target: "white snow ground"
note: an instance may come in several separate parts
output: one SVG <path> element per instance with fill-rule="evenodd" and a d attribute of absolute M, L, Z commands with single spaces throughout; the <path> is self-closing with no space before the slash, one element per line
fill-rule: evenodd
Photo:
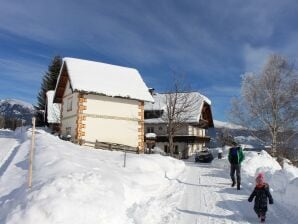
<path fill-rule="evenodd" d="M 253 188 L 250 184 L 245 184 L 240 191 L 230 187 L 231 182 L 229 178 L 229 168 L 228 164 L 221 164 L 217 167 L 218 163 L 227 162 L 224 160 L 222 161 L 215 161 L 215 164 L 196 164 L 192 162 L 188 162 L 186 166 L 185 172 L 180 179 L 177 179 L 184 187 L 183 191 L 184 193 L 178 206 L 177 209 L 180 213 L 178 224 L 187 224 L 192 223 L 196 224 L 203 223 L 212 223 L 216 224 L 227 223 L 257 223 L 259 222 L 253 210 L 253 203 L 249 203 L 247 200 Z M 267 223 L 286 224 L 297 223 L 297 216 L 290 217 L 287 209 L 281 207 L 277 201 L 273 206 L 269 205 L 269 211 L 267 214 Z"/>
<path fill-rule="evenodd" d="M 123 169 L 123 153 L 98 150 L 78 146 L 61 140 L 41 130 L 36 135 L 36 149 L 33 176 L 33 187 L 30 191 L 27 187 L 28 171 L 28 156 L 30 145 L 30 132 L 24 133 L 19 130 L 16 132 L 0 131 L 1 156 L 0 171 L 0 223 L 14 224 L 49 223 L 67 223 L 136 224 L 159 224 L 173 223 L 177 224 L 216 223 L 257 223 L 258 221 L 253 211 L 253 203 L 248 203 L 247 199 L 254 186 L 254 176 L 260 171 L 265 172 L 266 178 L 271 186 L 275 204 L 269 207 L 267 223 L 297 223 L 298 217 L 297 211 L 298 169 L 287 164 L 283 170 L 267 153 L 263 152 L 259 155 L 253 152 L 248 152 L 242 169 L 243 177 L 243 185 L 240 191 L 230 187 L 229 172 L 228 164 L 226 159 L 219 160 L 215 159 L 212 164 L 196 164 L 190 160 L 185 162 L 158 155 L 143 155 L 127 154 L 127 167 Z"/>

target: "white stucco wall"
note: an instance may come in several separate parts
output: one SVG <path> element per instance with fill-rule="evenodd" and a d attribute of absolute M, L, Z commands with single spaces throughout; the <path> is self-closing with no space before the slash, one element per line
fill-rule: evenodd
<path fill-rule="evenodd" d="M 66 128 L 71 128 L 71 134 L 73 140 L 75 138 L 77 125 L 76 123 L 77 119 L 78 105 L 78 93 L 72 93 L 71 89 L 69 87 L 69 83 L 68 81 L 63 97 L 62 113 L 61 126 L 61 131 L 62 135 L 66 136 Z M 67 103 L 68 99 L 72 99 L 72 108 L 69 112 L 67 109 Z"/>
<path fill-rule="evenodd" d="M 182 127 L 176 132 L 176 135 L 185 135 L 196 136 L 200 136 L 204 137 L 205 135 L 205 129 L 197 127 L 190 125 L 186 125 Z M 162 123 L 158 124 L 150 123 L 152 124 L 145 123 L 145 133 L 148 133 L 148 128 L 153 128 L 155 133 L 158 135 L 166 135 L 167 133 L 167 128 L 166 124 Z"/>
<path fill-rule="evenodd" d="M 127 145 L 134 147 L 138 147 L 138 129 L 139 127 L 138 122 L 139 102 L 135 100 L 131 100 L 118 98 L 107 97 L 103 96 L 98 96 L 89 94 L 83 96 L 88 100 L 84 104 L 86 108 L 83 113 L 86 115 L 86 119 L 84 122 L 85 126 L 84 131 L 85 133 L 84 140 L 88 142 L 95 142 L 96 140 L 100 141 L 105 142 L 117 143 Z"/>

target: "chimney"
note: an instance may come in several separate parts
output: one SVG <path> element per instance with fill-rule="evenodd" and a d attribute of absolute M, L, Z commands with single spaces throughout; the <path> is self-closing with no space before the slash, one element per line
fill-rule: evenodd
<path fill-rule="evenodd" d="M 149 91 L 152 96 L 154 95 L 154 90 L 156 89 L 152 88 L 148 88 Z"/>

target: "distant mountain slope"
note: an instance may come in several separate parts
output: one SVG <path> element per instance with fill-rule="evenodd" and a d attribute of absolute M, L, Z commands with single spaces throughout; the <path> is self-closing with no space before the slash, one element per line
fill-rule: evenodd
<path fill-rule="evenodd" d="M 245 128 L 239 125 L 234 124 L 232 123 L 226 122 L 215 120 L 214 119 L 214 124 L 215 128 L 224 128 L 233 129 L 237 129 L 242 130 L 240 129 L 245 129 Z"/>
<path fill-rule="evenodd" d="M 215 126 L 213 130 L 208 130 L 212 138 L 212 146 L 218 147 L 222 144 L 219 139 L 219 136 L 223 135 L 227 137 L 227 136 L 231 136 L 237 142 L 245 147 L 261 148 L 265 148 L 264 147 L 260 141 L 256 138 L 252 136 L 252 133 L 246 130 L 245 127 L 238 125 L 232 123 L 215 120 L 214 121 L 214 126 Z"/>
<path fill-rule="evenodd" d="M 33 105 L 29 103 L 20 100 L 12 99 L 6 99 L 4 100 L 0 100 L 0 116 L 2 116 L 8 118 L 13 118 L 25 120 L 28 123 L 30 123 L 30 121 L 35 111 Z"/>

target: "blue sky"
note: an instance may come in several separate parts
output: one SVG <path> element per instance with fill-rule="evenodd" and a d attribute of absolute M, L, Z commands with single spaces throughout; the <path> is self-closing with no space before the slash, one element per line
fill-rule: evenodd
<path fill-rule="evenodd" d="M 0 0 L 0 99 L 15 98 L 35 104 L 42 77 L 46 71 L 53 56 L 58 54 L 64 57 L 75 57 L 131 67 L 138 69 L 147 85 L 154 88 L 159 92 L 167 91 L 173 72 L 184 75 L 194 90 L 197 90 L 211 99 L 214 119 L 226 121 L 226 114 L 229 108 L 231 97 L 240 95 L 241 75 L 247 72 L 258 72 L 261 68 L 270 53 L 279 53 L 296 60 L 298 52 L 298 0 L 252 0 L 248 1 L 230 0 L 186 0 L 180 1 L 156 0 L 106 0 L 53 0 L 49 1 L 37 0 Z"/>

